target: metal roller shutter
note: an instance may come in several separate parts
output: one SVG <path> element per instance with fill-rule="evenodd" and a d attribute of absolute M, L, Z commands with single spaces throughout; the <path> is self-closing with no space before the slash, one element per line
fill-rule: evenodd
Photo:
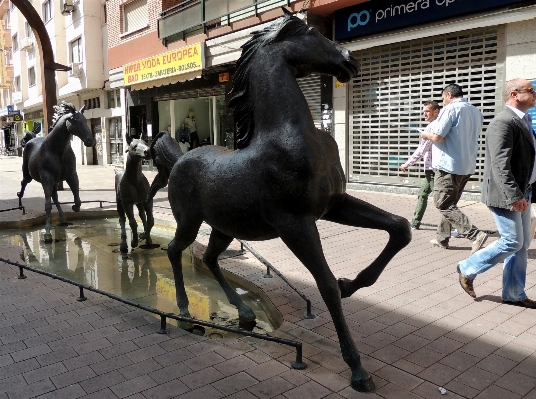
<path fill-rule="evenodd" d="M 433 99 L 441 104 L 441 89 L 449 83 L 457 83 L 464 89 L 466 98 L 483 112 L 485 120 L 483 131 L 479 139 L 480 146 L 477 161 L 477 168 L 466 188 L 480 190 L 483 171 L 485 143 L 484 132 L 489 122 L 502 108 L 501 89 L 504 71 L 503 28 L 492 27 L 388 45 L 361 51 L 357 54 L 361 65 L 361 73 L 350 84 L 349 125 L 349 182 L 363 181 L 411 185 L 418 184 L 424 175 L 422 166 L 416 165 L 407 173 L 401 172 L 398 168 L 416 148 L 419 142 L 418 128 L 427 126 L 422 117 L 422 102 Z"/>
<path fill-rule="evenodd" d="M 154 97 L 153 101 L 162 101 L 193 98 L 206 97 L 217 96 L 225 94 L 225 85 L 218 85 L 218 86 L 189 90 L 168 93 L 157 96 Z"/>
<path fill-rule="evenodd" d="M 306 77 L 297 79 L 297 81 L 303 93 L 311 111 L 316 128 L 321 128 L 322 115 L 321 102 L 321 82 L 320 75 L 313 74 Z"/>
<path fill-rule="evenodd" d="M 132 32 L 147 25 L 148 23 L 147 0 L 135 0 L 128 3 L 123 6 L 124 32 Z"/>

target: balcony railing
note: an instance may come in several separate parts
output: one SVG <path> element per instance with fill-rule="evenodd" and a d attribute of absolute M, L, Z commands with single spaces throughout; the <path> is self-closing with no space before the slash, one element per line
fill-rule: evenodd
<path fill-rule="evenodd" d="M 229 25 L 233 22 L 238 21 L 281 6 L 288 6 L 296 0 L 186 0 L 162 12 L 158 24 L 158 32 L 159 38 L 166 45 L 170 42 L 178 40 L 183 40 L 186 34 L 190 32 L 206 33 L 207 29 L 214 28 L 220 26 Z"/>

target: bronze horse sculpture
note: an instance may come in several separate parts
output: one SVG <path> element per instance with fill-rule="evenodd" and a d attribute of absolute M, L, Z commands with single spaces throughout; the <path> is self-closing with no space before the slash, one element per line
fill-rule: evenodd
<path fill-rule="evenodd" d="M 87 124 L 86 118 L 83 116 L 84 106 L 78 112 L 73 105 L 63 101 L 60 105 L 54 106 L 55 112 L 50 132 L 46 137 L 36 137 L 27 142 L 24 148 L 22 169 L 24 178 L 21 182 L 21 191 L 17 193 L 19 200 L 19 206 L 22 206 L 21 202 L 27 184 L 34 180 L 41 182 L 45 196 L 45 203 L 46 219 L 44 240 L 48 243 L 52 242 L 50 218 L 53 201 L 57 208 L 62 223 L 66 223 L 66 219 L 58 201 L 57 184 L 63 181 L 67 182 L 73 194 L 75 203 L 71 208 L 76 212 L 80 211 L 81 201 L 79 195 L 79 180 L 76 171 L 76 160 L 71 145 L 71 135 L 75 135 L 80 138 L 86 147 L 93 147 L 95 139 Z"/>
<path fill-rule="evenodd" d="M 128 252 L 127 237 L 125 225 L 126 217 L 128 217 L 132 235 L 131 240 L 131 248 L 133 249 L 138 246 L 138 242 L 137 223 L 135 219 L 133 208 L 135 204 L 138 209 L 138 212 L 144 228 L 144 232 L 140 234 L 140 238 L 147 240 L 143 248 L 150 249 L 154 247 L 149 233 L 154 225 L 153 211 L 153 203 L 152 199 L 145 202 L 150 189 L 149 182 L 142 172 L 141 161 L 150 158 L 149 148 L 143 140 L 133 139 L 128 135 L 126 136 L 128 147 L 126 152 L 128 153 L 125 170 L 116 170 L 115 183 L 116 198 L 117 208 L 121 230 L 121 235 L 120 252 L 124 253 Z"/>
<path fill-rule="evenodd" d="M 358 391 L 372 391 L 376 388 L 370 374 L 362 367 L 359 355 L 344 318 L 341 300 L 350 296 L 359 289 L 374 284 L 390 260 L 411 241 L 411 233 L 408 221 L 349 195 L 345 191 L 345 177 L 335 140 L 327 133 L 315 128 L 310 109 L 295 79 L 314 72 L 333 75 L 341 82 L 347 82 L 358 74 L 358 62 L 349 51 L 323 37 L 316 29 L 309 27 L 299 18 L 284 10 L 286 15 L 253 36 L 243 47 L 234 78 L 229 105 L 233 109 L 237 126 L 237 150 L 233 151 L 217 146 L 204 146 L 181 155 L 176 151 L 163 151 L 155 142 L 153 158 L 173 165 L 169 175 L 169 200 L 177 226 L 174 238 L 168 246 L 168 254 L 174 273 L 178 306 L 182 315 L 188 316 L 188 302 L 182 276 L 181 254 L 195 239 L 203 220 L 213 228 L 203 260 L 222 287 L 229 301 L 238 308 L 240 321 L 254 321 L 255 315 L 225 280 L 218 263 L 218 257 L 236 237 L 245 240 L 266 240 L 279 237 L 312 274 L 333 321 L 339 340 L 343 358 L 352 371 L 351 386 Z M 352 280 L 335 278 L 326 262 L 316 224 L 318 219 L 359 227 L 385 230 L 389 235 L 388 242 L 378 257 Z"/>

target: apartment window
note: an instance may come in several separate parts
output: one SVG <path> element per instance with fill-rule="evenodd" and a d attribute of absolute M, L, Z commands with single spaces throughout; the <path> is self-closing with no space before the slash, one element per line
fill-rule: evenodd
<path fill-rule="evenodd" d="M 27 21 L 25 23 L 25 33 L 26 37 L 30 37 L 29 38 L 33 37 L 33 31 L 31 27 Z"/>
<path fill-rule="evenodd" d="M 12 54 L 10 50 L 5 50 L 5 60 L 6 66 L 12 66 L 13 64 L 12 58 Z"/>
<path fill-rule="evenodd" d="M 42 12 L 43 20 L 45 23 L 52 19 L 52 0 L 48 0 L 44 2 L 42 6 Z"/>
<path fill-rule="evenodd" d="M 122 11 L 123 21 L 123 32 L 126 33 L 132 32 L 147 26 L 148 20 L 147 4 L 147 0 L 134 0 L 124 5 Z"/>
<path fill-rule="evenodd" d="M 19 47 L 18 39 L 18 35 L 16 32 L 12 37 L 12 48 L 13 52 L 14 52 L 18 51 Z"/>
<path fill-rule="evenodd" d="M 15 76 L 13 82 L 13 90 L 14 92 L 18 92 L 21 91 L 20 82 L 20 76 Z"/>
<path fill-rule="evenodd" d="M 100 99 L 99 97 L 95 97 L 93 98 L 92 98 L 84 100 L 84 109 L 87 110 L 93 109 L 100 108 Z"/>
<path fill-rule="evenodd" d="M 108 106 L 109 109 L 121 107 L 120 90 L 112 90 L 114 91 L 109 91 L 107 92 Z"/>
<path fill-rule="evenodd" d="M 81 38 L 78 38 L 70 43 L 70 53 L 71 63 L 78 63 L 82 62 L 82 47 Z"/>
<path fill-rule="evenodd" d="M 9 9 L 12 10 L 14 9 L 14 5 L 12 1 L 9 1 Z"/>
<path fill-rule="evenodd" d="M 30 67 L 28 70 L 28 83 L 29 87 L 35 86 L 36 82 L 36 80 L 35 67 Z"/>

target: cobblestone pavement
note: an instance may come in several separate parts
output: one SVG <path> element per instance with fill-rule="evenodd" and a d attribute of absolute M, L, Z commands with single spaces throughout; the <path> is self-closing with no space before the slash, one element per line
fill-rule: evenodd
<path fill-rule="evenodd" d="M 265 267 L 249 253 L 221 260 L 222 267 L 251 281 L 263 290 L 282 314 L 284 322 L 274 335 L 302 342 L 307 369 L 295 371 L 289 365 L 296 357 L 292 348 L 251 338 L 215 339 L 194 335 L 171 326 L 167 335 L 156 334 L 160 321 L 148 313 L 90 292 L 86 292 L 87 302 L 77 302 L 78 290 L 68 284 L 27 271 L 26 280 L 18 280 L 16 267 L 0 262 L 0 398 L 223 398 L 308 398 L 381 398 L 392 399 L 443 398 L 536 399 L 536 311 L 501 304 L 501 267 L 495 267 L 474 281 L 478 298 L 475 302 L 459 288 L 456 263 L 470 253 L 470 241 L 453 237 L 449 251 L 431 247 L 429 240 L 434 237 L 434 228 L 425 226 L 413 234 L 413 241 L 393 259 L 375 285 L 361 290 L 343 302 L 346 317 L 366 369 L 373 374 L 378 391 L 372 394 L 360 394 L 349 387 L 350 372 L 341 356 L 334 327 L 311 276 L 279 239 L 250 244 L 311 299 L 316 319 L 304 320 L 305 302 L 277 277 L 264 279 Z M 388 234 L 320 221 L 318 225 L 325 254 L 335 276 L 352 278 L 381 252 Z M 114 201 L 113 167 L 78 166 L 82 200 Z M 5 229 L 44 216 L 44 201 L 41 186 L 33 181 L 27 189 L 24 201 L 26 216 L 19 210 L 0 212 L 0 228 Z M 17 207 L 21 176 L 19 157 L 0 157 L 0 209 Z M 352 195 L 410 219 L 416 200 L 415 196 L 349 191 Z M 465 212 L 480 229 L 494 230 L 494 224 L 488 210 L 480 203 L 461 202 Z M 530 249 L 526 293 L 536 299 L 535 250 Z M 82 205 L 82 212 L 113 212 L 115 204 L 94 202 Z M 0 256 L 14 261 L 21 260 L 17 248 L 0 247 Z M 192 248 L 197 257 L 203 253 L 209 236 L 200 234 Z M 156 208 L 155 219 L 169 223 L 174 222 L 168 209 Z M 423 223 L 435 224 L 438 214 L 431 203 Z M 157 197 L 155 204 L 167 207 L 167 193 L 164 189 Z M 61 203 L 72 201 L 71 193 L 67 189 L 59 194 Z M 440 395 L 439 386 L 447 390 L 446 396 Z M 149 171 L 147 176 L 150 181 L 155 174 Z"/>

